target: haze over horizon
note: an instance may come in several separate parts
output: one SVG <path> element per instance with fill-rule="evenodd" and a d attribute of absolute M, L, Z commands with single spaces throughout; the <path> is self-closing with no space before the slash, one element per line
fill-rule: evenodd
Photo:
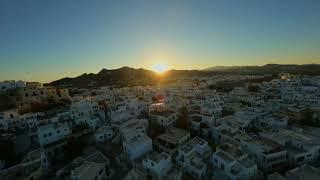
<path fill-rule="evenodd" d="M 320 1 L 314 0 L 287 0 L 279 1 L 275 0 L 263 1 L 246 0 L 242 1 L 230 0 L 194 1 L 174 1 L 170 0 L 156 1 L 139 0 L 135 1 L 75 1 L 48 1 L 32 0 L 28 1 L 8 0 L 2 0 L 0 6 L 0 80 L 20 79 L 24 80 L 46 82 L 65 77 L 73 77 L 86 73 L 98 73 L 102 68 L 113 69 L 125 66 L 154 70 L 154 66 L 165 65 L 167 69 L 203 69 L 214 66 L 234 66 L 261 65 L 273 63 L 280 64 L 303 64 L 320 63 Z"/>

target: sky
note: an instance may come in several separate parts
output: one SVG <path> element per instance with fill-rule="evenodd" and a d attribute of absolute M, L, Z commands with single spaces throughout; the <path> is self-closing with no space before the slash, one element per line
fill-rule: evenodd
<path fill-rule="evenodd" d="M 21 80 L 47 82 L 65 77 L 73 77 L 86 73 L 97 73 L 103 68 L 112 69 L 124 66 L 151 69 L 156 65 L 163 64 L 173 69 L 202 69 L 213 66 L 252 65 L 262 65 L 270 63 L 289 64 L 320 63 L 320 0 L 269 0 L 265 1 L 249 0 L 114 0 L 0 0 L 0 80 L 21 79 Z"/>

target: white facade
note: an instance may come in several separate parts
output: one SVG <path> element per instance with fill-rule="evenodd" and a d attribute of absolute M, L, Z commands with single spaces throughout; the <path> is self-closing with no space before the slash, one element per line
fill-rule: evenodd
<path fill-rule="evenodd" d="M 152 139 L 147 136 L 148 135 L 140 134 L 140 133 L 124 141 L 123 142 L 123 148 L 126 153 L 129 160 L 133 161 L 149 152 L 153 151 L 152 150 Z"/>
<path fill-rule="evenodd" d="M 26 86 L 26 82 L 24 81 L 16 81 L 13 80 L 9 81 L 1 81 L 0 84 L 0 91 L 3 91 L 11 89 L 19 88 L 24 87 Z"/>
<path fill-rule="evenodd" d="M 318 161 L 320 158 L 320 139 L 317 137 L 309 135 L 301 131 L 296 131 L 283 129 L 278 131 L 265 133 L 261 135 L 272 140 L 273 140 L 284 146 L 287 151 L 288 160 L 291 166 L 296 166 L 301 165 L 306 163 Z"/>
<path fill-rule="evenodd" d="M 17 109 L 10 109 L 12 110 L 8 110 L 6 111 L 0 112 L 0 129 L 7 130 L 11 128 L 15 128 L 19 122 L 19 115 Z"/>
<path fill-rule="evenodd" d="M 112 139 L 113 135 L 113 131 L 111 127 L 107 126 L 103 126 L 105 127 L 102 127 L 96 130 L 94 134 L 95 138 L 95 142 L 97 143 L 101 143 L 106 141 Z"/>
<path fill-rule="evenodd" d="M 75 124 L 78 125 L 88 125 L 89 128 L 93 130 L 95 130 L 99 125 L 101 121 L 99 117 L 93 116 L 82 116 L 84 117 L 74 119 Z"/>
<path fill-rule="evenodd" d="M 166 131 L 165 133 L 158 136 L 155 142 L 155 145 L 160 152 L 164 151 L 165 152 L 171 155 L 172 155 L 177 151 L 180 146 L 187 142 L 190 138 L 190 134 L 188 131 L 181 129 L 175 128 L 171 128 L 167 130 Z"/>
<path fill-rule="evenodd" d="M 205 177 L 207 169 L 206 161 L 211 157 L 211 149 L 207 142 L 199 137 L 195 137 L 189 141 L 178 150 L 178 154 L 176 158 L 176 162 L 183 168 L 193 177 L 197 179 L 202 179 Z"/>
<path fill-rule="evenodd" d="M 164 152 L 160 153 L 157 153 L 153 152 L 152 154 L 143 160 L 142 164 L 144 168 L 148 173 L 153 175 L 159 179 L 163 179 L 163 178 L 170 170 L 172 166 L 171 157 L 170 155 Z"/>
<path fill-rule="evenodd" d="M 149 113 L 150 118 L 158 124 L 163 127 L 172 127 L 173 125 L 176 121 L 178 117 L 178 114 L 176 112 L 168 110 L 164 110 L 166 111 L 154 111 Z"/>
<path fill-rule="evenodd" d="M 43 126 L 39 126 L 38 129 L 38 134 L 39 144 L 42 146 L 53 143 L 60 140 L 64 139 L 67 135 L 71 133 L 71 131 L 67 123 L 56 123 L 54 124 L 48 124 Z"/>
<path fill-rule="evenodd" d="M 241 149 L 235 145 L 229 144 L 228 142 L 217 147 L 217 149 L 215 153 L 213 153 L 212 160 L 213 165 L 215 168 L 219 168 L 227 177 L 233 180 L 240 179 L 252 179 L 256 176 L 258 171 L 257 169 L 257 165 L 253 160 L 248 157 L 248 154 L 244 153 L 243 153 Z"/>
<path fill-rule="evenodd" d="M 92 100 L 88 100 L 84 99 L 86 100 L 82 100 L 72 103 L 70 110 L 72 119 L 76 120 L 77 119 L 95 115 L 99 115 L 103 116 L 104 113 L 100 111 L 98 103 Z"/>
<path fill-rule="evenodd" d="M 258 166 L 264 170 L 266 172 L 270 172 L 278 170 L 278 168 L 282 168 L 286 166 L 288 162 L 287 159 L 287 150 L 280 144 L 274 141 L 265 138 L 249 137 L 245 140 L 241 141 L 242 148 L 246 151 L 255 156 Z"/>

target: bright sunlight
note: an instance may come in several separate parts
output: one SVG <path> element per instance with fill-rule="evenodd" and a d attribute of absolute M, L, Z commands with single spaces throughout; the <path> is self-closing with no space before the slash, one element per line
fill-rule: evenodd
<path fill-rule="evenodd" d="M 167 64 L 166 64 L 160 63 L 162 64 L 155 64 L 153 67 L 153 71 L 157 72 L 158 73 L 162 73 L 168 70 L 168 68 L 169 68 Z"/>

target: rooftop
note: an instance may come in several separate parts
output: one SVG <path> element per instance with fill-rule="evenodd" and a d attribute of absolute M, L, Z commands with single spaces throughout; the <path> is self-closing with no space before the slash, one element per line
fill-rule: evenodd
<path fill-rule="evenodd" d="M 248 141 L 256 145 L 257 145 L 262 148 L 264 154 L 270 154 L 282 151 L 284 150 L 284 146 L 272 140 L 266 138 L 260 137 L 253 137 Z"/>
<path fill-rule="evenodd" d="M 316 168 L 312 166 L 308 165 L 303 165 L 301 166 L 291 170 L 286 173 L 286 177 L 289 179 L 307 179 L 305 180 L 314 179 L 320 179 L 320 172 L 319 168 Z"/>
<path fill-rule="evenodd" d="M 203 145 L 207 142 L 202 139 L 198 137 L 195 137 L 192 139 L 184 145 L 181 148 L 181 150 L 185 153 L 187 153 L 192 150 L 198 145 Z"/>
<path fill-rule="evenodd" d="M 96 151 L 96 152 L 90 155 L 89 155 L 86 157 L 84 158 L 88 161 L 98 163 L 107 163 L 107 164 L 109 163 L 109 159 L 103 154 L 99 151 Z"/>
<path fill-rule="evenodd" d="M 179 140 L 185 137 L 190 135 L 191 134 L 187 131 L 182 129 L 176 128 L 171 128 L 169 129 L 164 133 L 158 136 L 157 138 L 167 142 L 170 142 L 174 144 L 178 144 Z"/>
<path fill-rule="evenodd" d="M 217 156 L 223 160 L 228 163 L 230 163 L 234 160 L 227 155 L 227 154 L 222 151 L 220 151 L 216 153 Z"/>
<path fill-rule="evenodd" d="M 149 159 L 157 163 L 161 161 L 160 160 L 169 158 L 170 155 L 166 154 L 168 153 L 163 152 L 161 153 L 153 152 L 149 155 L 151 156 L 148 156 Z"/>
<path fill-rule="evenodd" d="M 151 111 L 150 114 L 153 115 L 163 116 L 167 117 L 171 115 L 172 114 L 174 114 L 174 111 L 168 110 L 164 110 L 166 111 Z"/>
<path fill-rule="evenodd" d="M 190 160 L 190 164 L 200 170 L 205 167 L 205 164 L 200 157 L 196 156 L 195 156 Z"/>
<path fill-rule="evenodd" d="M 229 155 L 236 159 L 237 159 L 243 156 L 244 154 L 239 148 L 234 145 L 227 143 L 229 144 L 223 144 L 217 147 Z"/>

